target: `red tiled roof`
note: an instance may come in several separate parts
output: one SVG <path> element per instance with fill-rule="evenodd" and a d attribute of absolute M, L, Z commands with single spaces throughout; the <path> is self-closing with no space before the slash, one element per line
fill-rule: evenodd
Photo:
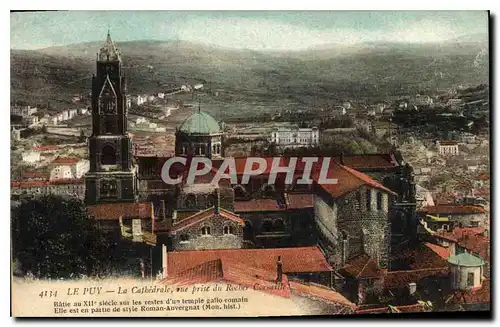
<path fill-rule="evenodd" d="M 60 179 L 51 181 L 50 184 L 56 185 L 65 184 L 63 185 L 70 184 L 84 184 L 84 179 L 82 178 L 78 179 Z"/>
<path fill-rule="evenodd" d="M 454 293 L 452 297 L 446 302 L 452 304 L 457 304 L 461 303 L 465 304 L 488 303 L 490 302 L 490 279 L 484 279 L 481 287 L 468 291 L 459 291 Z"/>
<path fill-rule="evenodd" d="M 490 242 L 488 238 L 483 235 L 478 233 L 474 233 L 472 230 L 468 232 L 464 232 L 460 237 L 457 236 L 458 241 L 458 245 L 468 250 L 468 251 L 478 255 L 483 259 L 488 262 L 490 261 Z"/>
<path fill-rule="evenodd" d="M 372 258 L 365 254 L 363 254 L 349 260 L 347 262 L 339 271 L 340 274 L 350 276 L 357 278 L 374 278 L 379 277 L 382 272 L 378 266 Z"/>
<path fill-rule="evenodd" d="M 265 211 L 275 211 L 284 210 L 284 207 L 280 207 L 275 199 L 265 199 L 262 198 L 258 199 L 253 199 L 246 201 L 235 201 L 234 206 L 235 212 L 244 212 Z"/>
<path fill-rule="evenodd" d="M 159 282 L 163 284 L 186 285 L 223 281 L 242 286 L 252 288 L 256 285 L 262 286 L 261 291 L 275 295 L 281 296 L 286 298 L 290 298 L 290 290 L 287 277 L 284 273 L 281 286 L 276 284 L 276 275 L 272 272 L 252 267 L 242 264 L 233 264 L 224 259 L 218 259 L 209 261 L 180 272 L 174 274 L 170 274 L 170 269 L 168 277 Z"/>
<path fill-rule="evenodd" d="M 356 169 L 369 169 L 392 168 L 398 166 L 398 164 L 395 159 L 391 154 L 368 154 L 366 155 L 344 155 L 343 159 L 344 165 Z M 334 157 L 335 161 L 340 163 L 340 156 Z"/>
<path fill-rule="evenodd" d="M 455 145 L 459 144 L 455 141 L 447 140 L 443 140 L 445 141 L 440 141 L 440 143 L 438 144 L 445 146 Z"/>
<path fill-rule="evenodd" d="M 386 274 L 384 280 L 384 285 L 386 289 L 392 289 L 406 287 L 408 283 L 417 282 L 422 279 L 426 277 L 433 276 L 445 276 L 448 272 L 448 267 L 442 267 L 440 268 L 433 268 L 421 269 L 398 271 L 391 271 Z"/>
<path fill-rule="evenodd" d="M 421 209 L 421 211 L 430 214 L 440 214 L 444 215 L 451 214 L 468 214 L 485 213 L 484 208 L 475 205 L 453 204 L 443 204 L 439 205 L 433 206 L 428 206 Z"/>
<path fill-rule="evenodd" d="M 287 208 L 290 209 L 295 209 L 312 208 L 314 205 L 313 199 L 313 195 L 311 194 L 285 194 L 288 199 L 288 203 Z"/>
<path fill-rule="evenodd" d="M 472 192 L 473 196 L 483 196 L 485 197 L 490 196 L 491 192 L 491 189 L 489 188 L 476 188 L 478 189 L 473 189 Z"/>
<path fill-rule="evenodd" d="M 36 146 L 35 149 L 41 151 L 53 151 L 58 149 L 60 147 L 53 145 L 48 145 L 44 146 Z"/>
<path fill-rule="evenodd" d="M 293 194 L 287 193 L 284 195 L 287 200 L 281 205 L 278 200 L 274 199 L 261 198 L 257 199 L 252 199 L 244 201 L 235 201 L 234 204 L 235 212 L 249 212 L 272 211 L 280 211 L 289 209 L 292 210 L 308 208 L 313 208 L 313 194 Z"/>
<path fill-rule="evenodd" d="M 329 265 L 318 247 L 296 247 L 294 248 L 247 249 L 232 249 L 168 252 L 167 255 L 168 260 L 169 274 L 174 274 L 199 265 L 205 262 L 222 259 L 229 264 L 239 264 L 274 272 L 276 269 L 276 260 L 279 255 L 283 263 L 283 273 L 300 272 L 311 272 L 332 271 L 332 267 Z"/>
<path fill-rule="evenodd" d="M 289 283 L 292 293 L 325 301 L 333 303 L 340 303 L 350 307 L 354 309 L 356 306 L 342 295 L 335 291 L 324 286 L 315 284 L 305 284 L 293 281 L 290 281 Z"/>
<path fill-rule="evenodd" d="M 89 205 L 88 208 L 90 214 L 94 219 L 101 220 L 119 220 L 120 217 L 125 218 L 154 218 L 153 206 L 151 202 L 144 202 L 140 203 L 113 203 L 105 204 Z"/>
<path fill-rule="evenodd" d="M 477 180 L 489 181 L 490 179 L 490 174 L 488 173 L 483 173 L 479 175 L 478 176 L 476 179 Z"/>
<path fill-rule="evenodd" d="M 337 179 L 337 184 L 319 184 L 318 180 L 320 175 L 319 171 L 315 171 L 313 174 L 313 178 L 317 184 L 334 197 L 338 197 L 344 194 L 357 189 L 362 186 L 365 185 L 382 190 L 390 194 L 396 195 L 395 193 L 374 180 L 365 174 L 348 167 L 333 163 L 331 164 L 327 174 L 327 178 Z"/>
<path fill-rule="evenodd" d="M 77 163 L 83 159 L 81 159 L 73 157 L 59 157 L 52 161 L 52 164 L 58 164 L 69 165 L 73 165 Z"/>
<path fill-rule="evenodd" d="M 51 182 L 44 180 L 36 180 L 32 181 L 12 181 L 11 183 L 11 187 L 14 188 L 19 188 L 23 189 L 28 188 L 32 188 L 45 187 L 51 184 L 49 183 Z"/>
<path fill-rule="evenodd" d="M 47 179 L 49 178 L 49 174 L 47 172 L 41 171 L 26 171 L 21 174 L 21 178 L 24 179 Z"/>
<path fill-rule="evenodd" d="M 434 244 L 430 243 L 425 243 L 426 246 L 437 254 L 442 258 L 446 260 L 447 260 L 451 253 L 450 249 Z"/>
<path fill-rule="evenodd" d="M 216 216 L 219 216 L 236 222 L 242 226 L 244 226 L 244 221 L 237 215 L 225 209 L 220 208 L 218 213 L 215 212 L 215 208 L 211 207 L 203 211 L 198 212 L 191 216 L 181 220 L 175 223 L 172 227 L 171 232 L 174 233 L 178 232 L 186 228 L 197 224 L 201 222 Z"/>

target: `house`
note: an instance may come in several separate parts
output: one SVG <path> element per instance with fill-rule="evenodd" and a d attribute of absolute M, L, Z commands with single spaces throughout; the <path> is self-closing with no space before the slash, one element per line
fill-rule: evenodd
<path fill-rule="evenodd" d="M 90 164 L 88 160 L 78 158 L 74 157 L 58 157 L 50 163 L 49 168 L 51 171 L 50 175 L 52 180 L 72 178 L 76 178 L 77 179 L 82 178 L 85 173 L 89 170 Z"/>
<path fill-rule="evenodd" d="M 300 128 L 296 125 L 289 127 L 282 127 L 274 128 L 271 133 L 270 142 L 282 147 L 287 148 L 306 147 L 315 146 L 319 144 L 319 131 L 317 127 L 307 128 Z"/>
<path fill-rule="evenodd" d="M 243 260 L 239 260 L 235 255 L 216 255 L 209 253 L 207 259 L 198 264 L 189 263 L 189 268 L 176 269 L 173 265 L 180 259 L 172 258 L 177 252 L 167 252 L 165 248 L 162 255 L 163 261 L 164 278 L 159 283 L 163 285 L 184 286 L 200 284 L 209 285 L 209 290 L 217 286 L 227 290 L 231 290 L 235 297 L 239 297 L 241 291 L 253 302 L 264 304 L 262 305 L 249 307 L 242 312 L 245 316 L 252 315 L 280 316 L 293 314 L 302 315 L 319 315 L 350 314 L 354 312 L 356 306 L 336 291 L 326 286 L 311 282 L 305 283 L 285 272 L 290 256 L 277 258 L 268 250 L 255 250 L 271 254 L 263 257 L 258 255 L 254 256 L 243 254 Z M 190 261 L 191 256 L 187 257 L 181 262 Z M 265 260 L 271 260 L 269 265 Z M 264 305 L 265 303 L 272 303 L 272 305 Z"/>
<path fill-rule="evenodd" d="M 446 217 L 450 219 L 457 226 L 461 224 L 466 227 L 478 227 L 483 226 L 486 222 L 488 218 L 485 211 L 483 207 L 475 205 L 463 204 L 436 204 L 438 205 L 425 207 L 420 210 L 421 214 L 431 215 L 441 217 Z"/>
<path fill-rule="evenodd" d="M 22 156 L 22 160 L 24 163 L 31 164 L 35 164 L 35 163 L 40 161 L 40 152 L 38 151 L 29 151 L 27 152 L 23 152 Z"/>
<path fill-rule="evenodd" d="M 11 113 L 12 115 L 16 115 L 24 117 L 28 117 L 36 113 L 37 113 L 37 107 L 32 107 L 28 105 L 29 106 L 17 106 L 11 107 Z"/>
<path fill-rule="evenodd" d="M 327 262 L 320 249 L 317 246 L 307 247 L 270 248 L 264 249 L 225 249 L 194 251 L 180 251 L 164 252 L 162 257 L 164 270 L 164 277 L 174 276 L 181 272 L 198 266 L 204 263 L 217 260 L 221 260 L 222 264 L 244 265 L 254 269 L 258 269 L 270 272 L 273 274 L 276 272 L 276 263 L 279 256 L 282 263 L 282 272 L 289 278 L 295 278 L 328 286 L 331 286 L 332 280 L 332 268 Z M 272 280 L 276 280 L 276 274 Z"/>
<path fill-rule="evenodd" d="M 243 243 L 243 230 L 244 222 L 238 215 L 223 208 L 220 208 L 217 201 L 214 206 L 179 221 L 174 222 L 171 228 L 170 233 L 172 241 L 172 250 L 220 249 L 241 248 Z"/>
<path fill-rule="evenodd" d="M 153 206 L 151 202 L 139 202 L 137 203 L 114 203 L 90 205 L 87 207 L 89 214 L 97 223 L 101 229 L 115 235 L 114 237 L 128 239 L 134 242 L 138 242 L 156 245 L 156 236 L 154 232 L 155 215 Z"/>
<path fill-rule="evenodd" d="M 337 184 L 321 184 L 314 182 L 314 219 L 318 233 L 318 242 L 331 264 L 335 267 L 343 267 L 348 260 L 359 255 L 366 254 L 373 259 L 376 265 L 386 269 L 388 264 L 389 225 L 388 208 L 389 198 L 397 194 L 364 174 L 346 166 L 336 164 L 328 170 L 329 178 L 337 178 Z"/>
<path fill-rule="evenodd" d="M 63 196 L 75 197 L 81 199 L 83 199 L 85 195 L 85 185 L 82 179 L 70 179 L 49 181 L 45 179 L 30 179 L 32 180 L 12 181 L 11 184 L 11 194 L 21 196 L 30 197 L 48 194 L 53 194 Z"/>
<path fill-rule="evenodd" d="M 452 155 L 457 155 L 459 154 L 458 143 L 455 141 L 437 141 L 436 144 L 438 152 L 441 155 L 447 155 L 445 156 Z"/>

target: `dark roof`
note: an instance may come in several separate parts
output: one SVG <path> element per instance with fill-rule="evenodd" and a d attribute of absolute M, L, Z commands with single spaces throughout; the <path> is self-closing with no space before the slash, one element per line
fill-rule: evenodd
<path fill-rule="evenodd" d="M 356 278 L 376 278 L 380 276 L 382 272 L 374 260 L 366 254 L 362 254 L 351 259 L 347 261 L 343 268 L 339 269 L 339 273 L 344 276 L 348 276 Z"/>
<path fill-rule="evenodd" d="M 430 268 L 410 270 L 395 271 L 391 271 L 386 274 L 384 278 L 384 287 L 387 289 L 393 289 L 405 287 L 410 283 L 414 282 L 415 283 L 426 277 L 433 276 L 442 276 L 448 274 L 448 267 L 442 267 L 440 268 Z"/>
<path fill-rule="evenodd" d="M 457 291 L 447 300 L 447 304 L 473 304 L 486 303 L 490 303 L 490 279 L 486 279 L 482 281 L 482 286 L 468 291 Z"/>

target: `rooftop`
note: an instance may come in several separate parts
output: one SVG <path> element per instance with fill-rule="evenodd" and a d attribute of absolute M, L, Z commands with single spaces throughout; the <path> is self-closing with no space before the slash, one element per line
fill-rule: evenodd
<path fill-rule="evenodd" d="M 144 202 L 140 203 L 114 203 L 104 204 L 90 205 L 87 207 L 90 215 L 95 219 L 100 220 L 117 220 L 117 222 L 120 218 L 154 218 L 153 206 L 151 202 Z"/>
<path fill-rule="evenodd" d="M 453 256 L 449 257 L 448 260 L 449 263 L 455 265 L 461 266 L 474 267 L 481 266 L 485 264 L 484 260 L 478 257 L 473 255 L 466 252 Z"/>
<path fill-rule="evenodd" d="M 171 230 L 172 233 L 175 233 L 206 220 L 216 216 L 220 216 L 236 222 L 243 227 L 244 222 L 239 216 L 223 208 L 219 208 L 219 212 L 217 214 L 215 207 L 212 207 L 205 210 L 199 212 L 189 217 L 183 219 L 178 222 L 174 223 Z"/>
<path fill-rule="evenodd" d="M 428 206 L 421 209 L 421 211 L 430 214 L 434 215 L 439 214 L 474 214 L 485 213 L 485 209 L 480 206 L 475 205 L 455 204 L 440 204 L 435 206 Z"/>
<path fill-rule="evenodd" d="M 169 274 L 175 274 L 206 262 L 220 259 L 230 264 L 240 264 L 255 268 L 262 269 L 275 272 L 277 256 L 280 256 L 283 263 L 283 273 L 302 272 L 311 272 L 332 271 L 332 267 L 327 262 L 322 253 L 318 247 L 295 247 L 293 248 L 246 249 L 199 250 L 197 251 L 176 251 L 167 253 Z"/>
<path fill-rule="evenodd" d="M 180 131 L 189 134 L 216 134 L 221 133 L 221 129 L 219 124 L 213 117 L 206 113 L 202 112 L 198 112 L 193 114 L 184 121 L 180 127 Z"/>

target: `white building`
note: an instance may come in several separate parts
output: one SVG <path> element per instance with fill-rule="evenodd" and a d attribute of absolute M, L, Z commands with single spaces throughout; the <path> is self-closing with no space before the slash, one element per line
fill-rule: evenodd
<path fill-rule="evenodd" d="M 36 107 L 26 106 L 17 106 L 11 108 L 11 114 L 16 115 L 22 116 L 23 117 L 27 117 L 32 115 L 37 112 L 37 108 Z"/>
<path fill-rule="evenodd" d="M 457 155 L 459 154 L 458 143 L 455 141 L 437 141 L 436 143 L 439 155 Z"/>
<path fill-rule="evenodd" d="M 296 125 L 288 127 L 279 127 L 274 129 L 271 134 L 270 142 L 277 144 L 278 146 L 289 147 L 307 147 L 314 146 L 319 144 L 319 131 L 317 127 L 307 128 L 300 128 Z"/>
<path fill-rule="evenodd" d="M 57 157 L 50 165 L 51 172 L 50 175 L 50 180 L 71 179 L 80 179 L 89 171 L 90 165 L 89 161 L 87 160 L 76 158 L 71 158 Z"/>
<path fill-rule="evenodd" d="M 483 267 L 485 264 L 484 260 L 479 257 L 469 253 L 465 252 L 457 255 L 450 256 L 448 259 L 451 281 L 451 286 L 453 290 L 468 290 L 480 287 L 482 283 L 483 275 Z"/>
<path fill-rule="evenodd" d="M 51 170 L 49 180 L 51 181 L 67 179 L 73 179 L 73 177 L 72 170 L 70 166 L 62 165 L 58 166 L 57 166 Z"/>
<path fill-rule="evenodd" d="M 30 164 L 33 164 L 39 161 L 40 161 L 40 152 L 35 151 L 31 151 L 29 152 L 25 152 L 22 154 L 22 158 L 23 162 Z"/>
<path fill-rule="evenodd" d="M 160 94 L 159 92 L 157 96 L 159 97 L 157 98 L 164 99 L 165 95 L 163 92 L 160 92 Z"/>

